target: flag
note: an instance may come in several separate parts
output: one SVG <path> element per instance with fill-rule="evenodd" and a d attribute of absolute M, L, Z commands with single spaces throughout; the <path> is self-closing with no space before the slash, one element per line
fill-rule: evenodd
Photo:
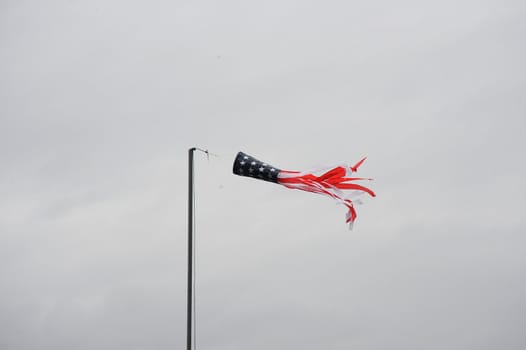
<path fill-rule="evenodd" d="M 328 196 L 347 207 L 346 221 L 351 229 L 357 217 L 356 210 L 354 206 L 362 203 L 359 197 L 366 193 L 372 197 L 376 196 L 372 190 L 356 182 L 359 181 L 371 181 L 371 178 L 353 177 L 353 173 L 356 173 L 366 158 L 364 158 L 352 166 L 345 164 L 333 166 L 324 166 L 315 168 L 305 171 L 295 171 L 283 170 L 268 164 L 242 152 L 238 152 L 233 165 L 233 173 L 237 175 L 256 178 L 262 180 L 279 184 L 291 189 L 296 189 Z"/>

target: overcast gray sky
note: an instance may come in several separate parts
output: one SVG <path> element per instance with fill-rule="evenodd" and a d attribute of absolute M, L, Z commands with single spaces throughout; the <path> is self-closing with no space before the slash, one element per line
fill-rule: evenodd
<path fill-rule="evenodd" d="M 192 146 L 208 148 L 220 157 L 196 156 L 198 349 L 402 349 L 526 349 L 526 194 L 524 152 L 526 145 L 526 4 L 522 1 L 495 0 L 481 1 L 246 1 L 0 0 L 0 348 L 5 350 L 60 349 L 183 349 L 185 341 L 187 149 Z M 354 231 L 348 231 L 344 221 L 345 209 L 326 198 L 232 175 L 231 164 L 239 149 L 283 169 L 301 170 L 320 163 L 354 162 L 368 155 L 360 174 L 376 178 L 371 186 L 379 196 L 359 208 Z"/>

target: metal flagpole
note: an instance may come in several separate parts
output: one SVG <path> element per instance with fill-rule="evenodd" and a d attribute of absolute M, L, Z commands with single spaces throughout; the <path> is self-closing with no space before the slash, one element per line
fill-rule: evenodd
<path fill-rule="evenodd" d="M 193 273 L 192 275 L 193 261 L 193 206 L 194 198 L 193 191 L 194 187 L 193 170 L 193 155 L 196 148 L 194 147 L 188 150 L 188 226 L 188 264 L 187 287 L 187 350 L 191 350 L 192 342 L 192 300 L 193 296 L 192 291 Z"/>

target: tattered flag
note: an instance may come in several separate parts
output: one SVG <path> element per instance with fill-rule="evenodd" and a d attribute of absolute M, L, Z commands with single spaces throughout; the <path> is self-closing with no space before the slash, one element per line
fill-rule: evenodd
<path fill-rule="evenodd" d="M 352 176 L 364 162 L 366 158 L 364 158 L 352 166 L 346 164 L 334 166 L 326 166 L 314 168 L 306 171 L 295 171 L 283 170 L 270 165 L 240 151 L 235 158 L 233 169 L 233 173 L 237 175 L 250 177 L 276 183 L 284 186 L 288 188 L 295 189 L 326 195 L 347 207 L 346 221 L 351 229 L 357 217 L 357 214 L 354 206 L 361 203 L 359 198 L 363 193 L 375 198 L 375 193 L 370 189 L 355 182 L 362 181 L 369 181 L 373 179 Z"/>

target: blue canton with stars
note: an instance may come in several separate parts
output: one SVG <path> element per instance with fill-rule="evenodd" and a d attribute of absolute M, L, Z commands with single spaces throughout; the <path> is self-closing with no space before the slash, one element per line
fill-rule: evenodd
<path fill-rule="evenodd" d="M 256 178 L 262 180 L 271 182 L 278 183 L 278 174 L 281 170 L 268 164 L 260 161 L 242 152 L 238 152 L 234 162 L 233 169 L 233 173 L 237 175 Z"/>

